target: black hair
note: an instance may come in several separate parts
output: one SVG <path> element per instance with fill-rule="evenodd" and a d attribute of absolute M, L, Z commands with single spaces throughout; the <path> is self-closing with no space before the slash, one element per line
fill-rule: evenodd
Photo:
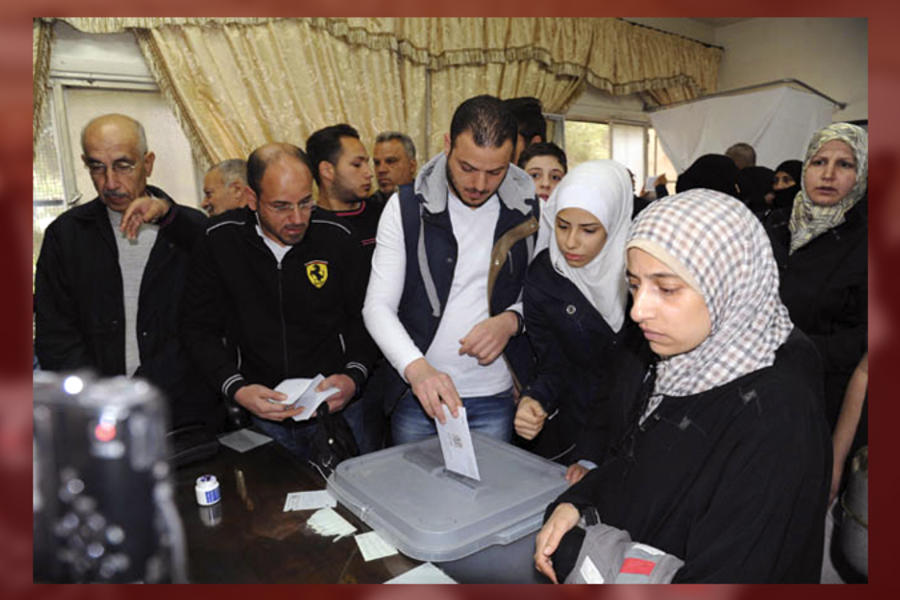
<path fill-rule="evenodd" d="M 308 156 L 297 146 L 287 143 L 275 143 L 262 146 L 254 150 L 247 159 L 247 184 L 260 199 L 261 195 L 261 181 L 268 166 L 283 156 L 288 156 L 297 159 L 314 173 Z"/>
<path fill-rule="evenodd" d="M 523 169 L 529 160 L 537 156 L 542 156 L 546 155 L 551 156 L 557 159 L 561 165 L 564 173 L 567 173 L 567 160 L 565 152 L 556 144 L 551 142 L 539 142 L 526 147 L 522 152 L 519 158 L 518 166 Z"/>
<path fill-rule="evenodd" d="M 342 123 L 320 129 L 309 136 L 306 143 L 306 151 L 313 166 L 312 173 L 316 183 L 320 185 L 319 165 L 323 160 L 335 165 L 338 161 L 342 150 L 341 137 L 360 139 L 357 130 L 348 124 Z"/>
<path fill-rule="evenodd" d="M 540 100 L 534 97 L 520 97 L 504 100 L 505 103 L 513 114 L 517 122 L 517 132 L 522 135 L 525 141 L 528 145 L 534 136 L 539 136 L 540 142 L 545 142 L 547 126 L 542 111 L 542 106 Z"/>
<path fill-rule="evenodd" d="M 450 130 L 451 148 L 455 143 L 456 138 L 465 131 L 470 131 L 477 146 L 499 148 L 509 139 L 515 149 L 517 131 L 515 118 L 503 101 L 493 96 L 487 95 L 481 95 L 465 100 L 456 110 L 452 118 Z"/>

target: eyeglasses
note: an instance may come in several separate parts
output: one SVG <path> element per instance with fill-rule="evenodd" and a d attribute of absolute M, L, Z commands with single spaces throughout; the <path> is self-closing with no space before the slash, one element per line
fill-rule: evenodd
<path fill-rule="evenodd" d="M 282 202 L 281 201 L 272 203 L 264 202 L 261 203 L 264 207 L 274 212 L 284 214 L 298 210 L 301 212 L 305 212 L 313 210 L 316 207 L 312 200 L 307 200 L 298 203 Z"/>
<path fill-rule="evenodd" d="M 124 176 L 131 175 L 137 167 L 136 163 L 125 160 L 118 160 L 112 163 L 112 171 L 119 176 Z M 108 170 L 105 164 L 98 162 L 90 162 L 85 164 L 85 166 L 92 177 L 105 176 Z"/>

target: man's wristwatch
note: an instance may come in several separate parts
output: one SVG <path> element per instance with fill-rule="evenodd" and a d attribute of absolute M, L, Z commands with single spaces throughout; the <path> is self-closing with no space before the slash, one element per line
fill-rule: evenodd
<path fill-rule="evenodd" d="M 509 310 L 509 312 L 512 312 L 515 316 L 517 320 L 517 326 L 515 334 L 513 334 L 517 336 L 522 334 L 524 330 L 524 320 L 521 314 L 517 311 L 513 310 Z"/>

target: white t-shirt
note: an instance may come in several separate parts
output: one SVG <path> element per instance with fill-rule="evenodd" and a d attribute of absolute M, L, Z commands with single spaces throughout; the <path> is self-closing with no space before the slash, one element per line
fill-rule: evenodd
<path fill-rule="evenodd" d="M 461 397 L 472 397 L 496 394 L 512 387 L 512 379 L 505 361 L 501 358 L 486 366 L 479 365 L 476 358 L 467 355 L 459 356 L 460 341 L 476 324 L 488 318 L 487 279 L 494 234 L 500 210 L 499 198 L 495 195 L 478 208 L 472 209 L 448 192 L 448 209 L 458 250 L 451 288 L 435 337 L 424 356 L 433 367 L 450 375 Z M 416 359 L 423 357 L 422 349 L 417 348 L 399 320 L 397 313 L 404 285 L 406 266 L 406 254 L 399 200 L 396 192 L 389 200 L 380 218 L 363 314 L 368 331 L 393 367 L 403 376 L 405 368 Z"/>

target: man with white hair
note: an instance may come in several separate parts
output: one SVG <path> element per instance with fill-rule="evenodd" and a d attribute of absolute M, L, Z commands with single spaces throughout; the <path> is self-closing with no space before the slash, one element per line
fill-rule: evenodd
<path fill-rule="evenodd" d="M 62 214 L 48 226 L 37 263 L 35 286 L 35 350 L 42 369 L 60 371 L 87 368 L 102 376 L 125 375 L 143 377 L 161 389 L 171 401 L 173 426 L 198 415 L 208 417 L 208 407 L 201 408 L 199 400 L 187 403 L 176 400 L 187 393 L 188 361 L 179 342 L 177 322 L 178 306 L 187 270 L 190 247 L 195 238 L 194 227 L 206 219 L 199 211 L 177 204 L 160 188 L 147 184 L 155 163 L 155 154 L 148 150 L 144 128 L 135 119 L 121 114 L 105 114 L 90 121 L 82 131 L 82 159 L 99 196 Z M 147 196 L 163 200 L 169 208 L 155 223 L 144 223 L 133 234 L 124 234 L 123 215 L 134 200 Z"/>
<path fill-rule="evenodd" d="M 246 161 L 239 159 L 228 159 L 213 166 L 205 174 L 203 185 L 203 192 L 204 196 L 201 202 L 201 206 L 211 217 L 234 209 L 248 205 L 249 191 L 247 184 L 247 170 Z"/>

